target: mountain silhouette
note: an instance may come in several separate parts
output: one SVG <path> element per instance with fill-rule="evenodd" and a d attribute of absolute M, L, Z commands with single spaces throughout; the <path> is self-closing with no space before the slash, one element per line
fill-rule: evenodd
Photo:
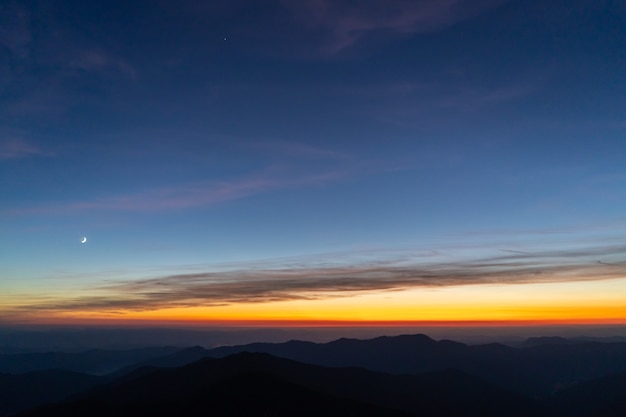
<path fill-rule="evenodd" d="M 570 339 L 562 337 L 554 336 L 549 337 L 531 337 L 526 339 L 520 346 L 524 348 L 540 346 L 544 345 L 567 344 L 578 344 L 586 340 L 582 340 Z"/>
<path fill-rule="evenodd" d="M 496 343 L 472 346 L 447 340 L 436 341 L 424 335 L 403 335 L 392 337 L 381 337 L 367 340 L 341 339 L 327 343 L 317 343 L 294 341 L 283 343 L 260 343 L 212 349 L 208 353 L 213 357 L 222 357 L 245 351 L 266 353 L 306 363 L 327 366 L 354 366 L 382 372 L 398 374 L 411 374 L 450 369 L 457 369 L 503 387 L 534 398 L 546 397 L 566 387 L 618 372 L 626 372 L 626 343 L 607 343 L 591 342 L 542 344 L 515 348 Z"/>
<path fill-rule="evenodd" d="M 153 415 L 157 416 L 186 415 L 240 416 L 255 415 L 333 415 L 392 416 L 396 415 L 489 417 L 539 416 L 542 412 L 539 404 L 455 370 L 416 375 L 389 375 L 357 368 L 331 368 L 305 364 L 265 354 L 253 353 L 242 353 L 221 359 L 207 359 L 176 369 L 141 368 L 113 383 L 99 387 L 85 394 L 79 399 L 26 412 L 22 416 L 26 417 L 95 415 L 100 416 Z"/>
<path fill-rule="evenodd" d="M 113 377 L 122 376 L 130 373 L 137 369 L 144 367 L 167 368 L 171 368 L 180 367 L 192 363 L 209 356 L 209 351 L 199 346 L 192 346 L 194 347 L 185 348 L 167 355 L 149 359 L 132 364 L 120 369 L 112 374 Z"/>
<path fill-rule="evenodd" d="M 513 347 L 495 343 L 479 345 L 469 345 L 447 340 L 435 341 L 427 336 L 418 334 L 376 338 L 367 340 L 341 339 L 326 343 L 295 341 L 280 343 L 258 343 L 236 346 L 226 346 L 208 350 L 198 346 L 183 349 L 170 347 L 138 349 L 123 351 L 93 350 L 79 353 L 37 353 L 0 355 L 0 372 L 17 373 L 48 369 L 62 369 L 99 375 L 108 374 L 118 377 L 145 366 L 168 368 L 182 366 L 208 356 L 219 358 L 246 351 L 265 353 L 310 364 L 338 367 L 360 367 L 380 372 L 396 374 L 413 374 L 450 369 L 456 369 L 502 387 L 533 398 L 544 398 L 563 389 L 580 383 L 620 372 L 626 372 L 626 343 L 619 342 L 609 343 L 552 337 L 528 339 L 522 346 Z"/>
<path fill-rule="evenodd" d="M 0 354 L 0 372 L 13 374 L 54 369 L 60 369 L 82 373 L 95 374 L 104 374 L 113 372 L 123 367 L 152 358 L 162 357 L 180 350 L 180 348 L 170 347 L 160 347 L 156 348 L 145 348 L 126 350 L 102 350 L 98 349 L 75 353 L 61 352 L 28 353 L 10 354 Z"/>
<path fill-rule="evenodd" d="M 621 374 L 612 375 L 589 381 L 561 391 L 548 400 L 548 404 L 554 415 L 560 417 L 622 417 L 626 416 L 626 373 L 619 373 Z"/>
<path fill-rule="evenodd" d="M 105 378 L 60 370 L 41 371 L 12 375 L 0 374 L 0 417 L 23 411 L 23 416 L 47 416 L 202 415 L 277 415 L 441 416 L 556 417 L 626 417 L 626 345 L 622 343 L 603 343 L 554 338 L 539 338 L 530 341 L 526 347 L 511 347 L 495 343 L 472 346 L 447 340 L 437 341 L 423 335 L 405 335 L 366 340 L 342 339 L 327 343 L 293 341 L 275 344 L 259 343 L 208 350 L 198 346 L 182 349 L 163 348 L 164 355 L 154 356 L 160 350 L 115 352 L 90 351 L 61 357 L 65 366 L 103 369 L 117 363 L 139 359 Z M 32 366 L 45 366 L 45 360 Z"/>
<path fill-rule="evenodd" d="M 107 378 L 60 370 L 47 370 L 16 375 L 0 374 L 0 417 L 4 417 L 26 409 L 52 402 L 63 400 L 73 395 L 109 381 Z"/>

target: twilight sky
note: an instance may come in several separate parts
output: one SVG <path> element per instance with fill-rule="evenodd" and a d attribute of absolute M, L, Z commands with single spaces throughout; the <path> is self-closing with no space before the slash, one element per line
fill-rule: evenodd
<path fill-rule="evenodd" d="M 65 323 L 131 320 L 227 322 L 302 321 L 507 321 L 626 322 L 626 5 L 620 0 L 309 0 L 155 1 L 11 0 L 0 3 L 0 323 Z"/>

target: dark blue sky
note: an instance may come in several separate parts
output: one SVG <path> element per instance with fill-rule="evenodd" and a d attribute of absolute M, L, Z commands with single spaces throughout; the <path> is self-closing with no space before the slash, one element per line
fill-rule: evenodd
<path fill-rule="evenodd" d="M 5 1 L 0 4 L 0 293 L 0 306 L 50 288 L 75 289 L 77 275 L 94 284 L 100 279 L 147 279 L 164 271 L 213 270 L 226 264 L 246 269 L 253 260 L 306 258 L 317 265 L 336 262 L 351 267 L 365 258 L 374 263 L 402 257 L 397 252 L 436 253 L 444 263 L 459 256 L 483 257 L 509 249 L 536 251 L 613 245 L 624 237 L 626 202 L 626 10 L 624 1 L 580 0 L 443 0 L 335 1 L 325 0 L 227 1 L 108 1 Z M 623 256 L 611 249 L 606 256 Z"/>

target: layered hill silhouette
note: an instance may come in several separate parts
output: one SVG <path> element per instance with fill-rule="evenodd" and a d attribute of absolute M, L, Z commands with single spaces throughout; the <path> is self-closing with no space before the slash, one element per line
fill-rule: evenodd
<path fill-rule="evenodd" d="M 207 350 L 199 346 L 195 346 L 193 347 L 185 348 L 164 356 L 147 359 L 124 367 L 111 374 L 115 377 L 126 375 L 137 369 L 144 367 L 169 368 L 173 368 L 180 367 L 205 358 L 210 357 L 210 352 Z"/>
<path fill-rule="evenodd" d="M 97 375 L 110 374 L 117 377 L 143 366 L 179 367 L 205 357 L 223 357 L 242 352 L 259 352 L 316 365 L 339 367 L 354 366 L 381 372 L 397 374 L 410 374 L 451 369 L 456 369 L 502 387 L 533 398 L 542 398 L 579 383 L 626 371 L 626 342 L 607 343 L 557 338 L 534 338 L 515 348 L 500 344 L 469 345 L 447 340 L 436 341 L 424 335 L 404 335 L 391 337 L 381 337 L 367 340 L 341 339 L 327 343 L 292 341 L 284 343 L 257 343 L 235 346 L 227 346 L 208 350 L 198 346 L 184 349 L 171 347 L 137 349 L 121 351 L 93 350 L 77 353 L 33 353 L 0 355 L 0 373 L 20 373 L 51 369 L 60 369 Z"/>
<path fill-rule="evenodd" d="M 107 378 L 60 370 L 48 370 L 16 375 L 0 374 L 0 417 L 4 417 L 36 406 L 63 400 L 71 396 L 109 381 Z"/>
<path fill-rule="evenodd" d="M 73 401 L 33 410 L 20 415 L 29 417 L 90 415 L 101 416 L 152 415 L 156 416 L 185 415 L 243 416 L 264 415 L 284 416 L 291 415 L 307 415 L 418 416 L 518 416 L 541 415 L 541 407 L 532 401 L 455 370 L 415 375 L 391 375 L 355 368 L 333 368 L 310 365 L 258 353 L 241 353 L 222 359 L 207 359 L 176 369 L 141 368 L 110 384 L 96 389 Z"/>
<path fill-rule="evenodd" d="M 589 416 L 602 417 L 621 417 L 626 416 L 626 373 L 619 373 L 621 374 L 612 375 L 586 382 L 564 390 L 558 393 L 548 400 L 547 403 L 553 415 L 560 417 L 585 417 Z"/>
<path fill-rule="evenodd" d="M 326 366 L 357 366 L 381 372 L 399 374 L 410 374 L 449 369 L 456 369 L 527 396 L 541 398 L 573 385 L 619 372 L 626 372 L 626 343 L 581 342 L 577 343 L 543 343 L 515 348 L 499 344 L 471 345 L 445 340 L 436 341 L 424 335 L 405 335 L 392 337 L 381 337 L 369 340 L 343 339 L 321 344 L 297 341 L 276 344 L 268 343 L 259 343 L 208 350 L 207 355 L 214 357 L 222 357 L 245 351 L 266 353 L 302 362 Z"/>
<path fill-rule="evenodd" d="M 423 335 L 407 335 L 366 340 L 342 339 L 328 343 L 292 342 L 273 344 L 261 343 L 208 350 L 198 346 L 184 349 L 165 348 L 159 357 L 154 351 L 118 351 L 119 358 L 107 351 L 99 365 L 93 351 L 65 356 L 65 361 L 50 361 L 52 365 L 60 363 L 71 368 L 103 369 L 117 363 L 116 371 L 105 377 L 53 370 L 16 374 L 0 374 L 0 417 L 48 403 L 58 403 L 23 412 L 23 416 L 130 415 L 242 415 L 292 415 L 487 416 L 609 417 L 626 416 L 626 346 L 622 343 L 575 342 L 558 338 L 542 338 L 516 348 L 495 344 L 472 346 L 450 341 L 436 341 Z M 126 365 L 133 357 L 139 360 Z"/>
<path fill-rule="evenodd" d="M 281 343 L 261 343 L 206 349 L 198 346 L 179 350 L 161 357 L 150 358 L 127 366 L 115 373 L 117 377 L 142 366 L 169 367 L 181 366 L 205 357 L 219 358 L 242 352 L 259 352 L 307 363 L 325 366 L 340 367 L 353 366 L 392 374 L 411 374 L 451 369 L 456 369 L 502 387 L 533 398 L 543 398 L 573 385 L 619 372 L 626 372 L 626 343 L 605 343 L 556 338 L 543 338 L 531 339 L 520 347 L 512 347 L 500 344 L 470 345 L 447 340 L 436 341 L 424 335 L 405 335 L 390 337 L 381 337 L 367 340 L 351 339 L 341 339 L 327 343 L 296 341 Z"/>
<path fill-rule="evenodd" d="M 104 350 L 98 349 L 75 353 L 60 352 L 0 354 L 0 373 L 14 374 L 46 370 L 57 369 L 92 374 L 107 374 L 129 365 L 177 352 L 181 348 L 171 347 L 158 347 L 154 348 L 145 348 L 126 350 Z"/>

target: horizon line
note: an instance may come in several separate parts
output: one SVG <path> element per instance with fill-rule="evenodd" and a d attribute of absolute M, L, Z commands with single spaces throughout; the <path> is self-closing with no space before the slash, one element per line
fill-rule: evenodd
<path fill-rule="evenodd" d="M 8 323 L 0 323 L 0 327 L 64 327 L 87 326 L 100 327 L 135 327 L 140 326 L 147 327 L 190 326 L 196 328 L 321 328 L 382 328 L 415 327 L 461 327 L 465 328 L 498 327 L 545 327 L 562 326 L 566 327 L 591 326 L 626 326 L 626 318 L 607 318 L 603 319 L 527 319 L 511 320 L 507 319 L 499 320 L 292 320 L 204 320 L 200 319 L 172 320 L 112 319 L 79 319 L 56 321 L 37 320 Z"/>

